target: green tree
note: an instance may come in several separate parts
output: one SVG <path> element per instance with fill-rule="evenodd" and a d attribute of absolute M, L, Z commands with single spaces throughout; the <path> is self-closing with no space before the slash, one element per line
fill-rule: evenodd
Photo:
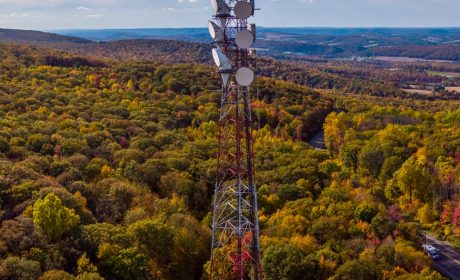
<path fill-rule="evenodd" d="M 44 273 L 38 280 L 75 280 L 75 277 L 72 275 L 64 271 L 55 270 L 51 270 Z"/>
<path fill-rule="evenodd" d="M 45 144 L 51 144 L 51 137 L 47 135 L 39 134 L 32 134 L 34 135 L 30 135 L 28 139 L 28 145 L 31 150 L 37 153 L 41 152 Z"/>
<path fill-rule="evenodd" d="M 107 243 L 105 243 L 100 246 L 97 254 L 100 261 L 100 270 L 102 275 L 107 279 L 128 280 L 141 280 L 146 279 L 146 260 L 145 255 L 140 252 L 138 248 L 134 247 L 126 248 L 122 248 L 118 246 Z"/>
<path fill-rule="evenodd" d="M 379 147 L 372 143 L 370 143 L 362 148 L 358 158 L 359 166 L 361 174 L 376 177 L 379 175 L 382 164 L 384 159 L 383 152 L 379 148 Z"/>
<path fill-rule="evenodd" d="M 314 279 L 318 268 L 318 263 L 314 258 L 308 257 L 299 249 L 292 245 L 288 244 L 278 244 L 269 246 L 265 251 L 263 257 L 262 262 L 265 279 L 270 280 L 289 280 L 294 279 L 303 280 Z"/>
<path fill-rule="evenodd" d="M 177 93 L 181 92 L 181 91 L 184 87 L 183 83 L 174 78 L 169 78 L 171 79 L 167 80 L 166 85 L 168 89 Z"/>
<path fill-rule="evenodd" d="M 172 227 L 172 232 L 174 235 L 174 246 L 172 254 L 172 262 L 169 264 L 168 269 L 169 273 L 173 279 L 185 279 L 189 278 L 198 280 L 202 273 L 203 263 L 209 260 L 209 245 L 211 241 L 211 233 L 209 229 L 203 225 L 192 216 L 181 214 L 175 214 L 170 217 L 167 224 Z"/>
<path fill-rule="evenodd" d="M 340 153 L 340 158 L 343 163 L 345 167 L 349 168 L 353 170 L 356 170 L 358 166 L 358 160 L 359 152 L 361 151 L 362 147 L 362 143 L 357 142 L 359 143 L 348 143 L 341 148 Z"/>
<path fill-rule="evenodd" d="M 34 224 L 38 227 L 48 236 L 53 240 L 56 240 L 62 236 L 62 234 L 66 232 L 76 226 L 79 222 L 80 218 L 73 209 L 70 209 L 62 205 L 62 201 L 58 197 L 52 193 L 49 193 L 44 199 L 40 199 L 36 201 L 33 207 L 33 218 Z"/>
<path fill-rule="evenodd" d="M 377 216 L 378 210 L 373 205 L 365 204 L 360 204 L 355 210 L 354 214 L 355 218 L 361 221 L 366 221 L 364 222 L 370 223 L 374 217 L 376 214 Z"/>
<path fill-rule="evenodd" d="M 335 279 L 346 280 L 374 280 L 380 278 L 380 274 L 374 262 L 365 261 L 361 260 L 349 260 L 342 265 L 338 268 L 335 274 Z"/>
<path fill-rule="evenodd" d="M 414 196 L 422 202 L 427 202 L 432 200 L 434 189 L 434 179 L 432 175 L 428 169 L 426 164 L 422 160 L 418 160 L 414 157 L 410 157 L 402 166 L 401 169 L 397 171 L 396 176 L 397 182 L 399 186 L 402 191 L 409 195 L 410 203 L 413 197 Z"/>
<path fill-rule="evenodd" d="M 81 140 L 77 139 L 65 139 L 61 142 L 62 150 L 63 154 L 69 156 L 70 156 L 76 153 L 85 149 L 86 147 L 86 142 L 82 142 Z"/>
<path fill-rule="evenodd" d="M 133 224 L 129 226 L 128 231 L 138 243 L 139 247 L 143 247 L 148 255 L 154 257 L 158 260 L 164 262 L 168 262 L 170 259 L 172 251 L 174 245 L 173 240 L 173 235 L 170 228 L 163 224 L 159 221 L 149 220 L 143 220 Z"/>
<path fill-rule="evenodd" d="M 398 156 L 392 156 L 390 157 L 385 159 L 382 165 L 379 176 L 379 179 L 382 184 L 385 185 L 387 181 L 391 179 L 396 171 L 400 169 L 401 165 L 403 164 L 403 160 Z"/>

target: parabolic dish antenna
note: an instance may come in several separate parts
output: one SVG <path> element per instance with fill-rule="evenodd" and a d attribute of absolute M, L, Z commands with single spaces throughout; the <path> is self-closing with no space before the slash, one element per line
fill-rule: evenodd
<path fill-rule="evenodd" d="M 236 43 L 239 48 L 244 49 L 250 48 L 254 42 L 254 36 L 250 31 L 246 30 L 243 30 L 239 32 L 238 33 L 235 40 Z"/>
<path fill-rule="evenodd" d="M 253 13 L 253 6 L 248 2 L 242 1 L 238 1 L 234 8 L 234 12 L 237 19 L 243 20 L 249 18 Z"/>
<path fill-rule="evenodd" d="M 243 67 L 239 69 L 236 74 L 236 80 L 239 85 L 244 86 L 248 86 L 252 84 L 254 80 L 254 73 L 251 69 L 244 67 Z"/>
<path fill-rule="evenodd" d="M 211 3 L 218 16 L 227 15 L 229 15 L 231 10 L 224 0 L 211 0 Z"/>
<path fill-rule="evenodd" d="M 212 51 L 213 58 L 215 63 L 219 68 L 221 70 L 230 70 L 231 68 L 231 64 L 229 60 L 221 50 L 217 48 L 214 48 Z"/>
<path fill-rule="evenodd" d="M 224 33 L 222 29 L 217 24 L 212 21 L 209 21 L 208 26 L 209 32 L 211 36 L 214 41 L 219 42 L 223 41 L 224 39 Z"/>

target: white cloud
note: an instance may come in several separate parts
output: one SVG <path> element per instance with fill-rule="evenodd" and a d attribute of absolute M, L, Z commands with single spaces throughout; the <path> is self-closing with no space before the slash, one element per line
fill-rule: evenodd
<path fill-rule="evenodd" d="M 5 24 L 1 26 L 7 28 L 33 28 L 38 29 L 69 28 L 164 27 L 205 26 L 205 22 L 211 17 L 210 0 L 0 0 L 0 17 Z M 458 15 L 460 9 L 459 0 L 256 0 L 257 8 L 261 8 L 253 22 L 263 26 L 431 26 L 460 26 L 460 19 Z"/>
<path fill-rule="evenodd" d="M 83 17 L 90 18 L 99 18 L 105 16 L 101 14 L 88 14 Z"/>

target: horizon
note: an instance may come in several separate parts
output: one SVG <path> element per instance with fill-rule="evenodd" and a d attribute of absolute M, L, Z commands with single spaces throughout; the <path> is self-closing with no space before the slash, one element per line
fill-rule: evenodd
<path fill-rule="evenodd" d="M 351 27 L 341 27 L 327 26 L 321 27 L 299 26 L 259 26 L 258 29 L 292 29 L 309 30 L 307 29 L 316 30 L 328 30 L 326 29 L 335 30 L 352 30 L 356 29 L 369 30 L 379 30 L 377 29 L 386 30 L 433 30 L 460 29 L 460 26 L 451 26 L 441 27 L 437 26 L 427 27 L 408 27 L 404 26 L 398 27 L 376 26 Z M 51 33 L 55 32 L 74 31 L 97 31 L 110 30 L 114 31 L 119 30 L 162 30 L 166 29 L 179 30 L 194 29 L 207 30 L 207 28 L 202 26 L 193 26 L 189 27 L 141 27 L 99 28 L 79 28 L 57 29 L 26 29 L 6 28 L 0 27 L 0 29 L 22 30 L 25 31 L 35 31 Z"/>
<path fill-rule="evenodd" d="M 258 26 L 258 28 L 265 28 L 276 29 L 280 28 L 287 29 L 431 29 L 460 29 L 460 26 L 444 26 L 446 27 L 438 26 L 429 26 L 423 27 L 411 26 L 413 27 L 407 26 L 394 27 L 384 26 L 362 26 L 358 27 L 352 26 L 345 26 L 341 27 L 337 26 Z M 47 32 L 54 31 L 77 30 L 139 30 L 146 29 L 144 30 L 153 29 L 174 29 L 178 30 L 183 29 L 200 29 L 207 30 L 207 27 L 203 26 L 190 26 L 186 27 L 126 27 L 104 28 L 77 28 L 55 29 L 18 29 L 18 30 L 41 31 Z"/>
<path fill-rule="evenodd" d="M 213 12 L 209 0 L 133 0 L 129 2 L 118 0 L 75 0 L 71 1 L 61 0 L 28 0 L 24 1 L 6 0 L 0 0 L 0 24 L 0 28 L 33 30 L 126 29 L 157 28 L 197 28 L 206 26 L 207 20 Z M 456 0 L 408 0 L 404 1 L 388 0 L 351 0 L 346 2 L 339 0 L 257 0 L 256 5 L 263 10 L 259 12 L 258 21 L 259 25 L 271 28 L 390 28 L 451 28 L 460 27 L 460 20 L 458 16 L 460 8 Z M 123 26 L 119 25 L 122 18 Z"/>

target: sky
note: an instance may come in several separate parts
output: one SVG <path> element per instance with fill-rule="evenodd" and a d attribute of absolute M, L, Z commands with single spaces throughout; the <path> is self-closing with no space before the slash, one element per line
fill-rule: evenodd
<path fill-rule="evenodd" d="M 0 0 L 0 28 L 9 28 L 41 30 L 103 28 L 108 28 L 205 27 L 213 12 L 211 7 L 210 0 Z M 260 26 L 271 27 L 460 27 L 460 0 L 256 0 L 257 8 L 261 9 L 253 20 Z"/>

